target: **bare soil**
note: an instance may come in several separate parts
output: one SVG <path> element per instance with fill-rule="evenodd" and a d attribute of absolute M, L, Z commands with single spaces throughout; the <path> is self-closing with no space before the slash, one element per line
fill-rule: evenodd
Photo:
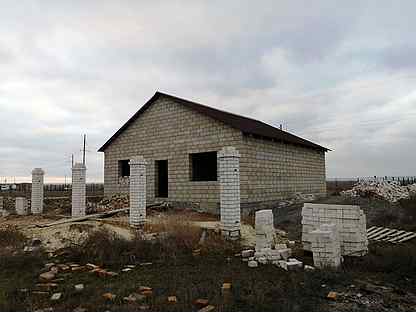
<path fill-rule="evenodd" d="M 218 244 L 207 241 L 206 246 L 197 253 L 179 250 L 169 250 L 175 255 L 183 253 L 183 257 L 159 257 L 157 253 L 167 252 L 166 247 L 150 246 L 145 262 L 140 256 L 133 259 L 130 264 L 136 267 L 125 273 L 126 263 L 117 263 L 117 259 L 123 257 L 113 254 L 115 262 L 99 264 L 104 268 L 119 274 L 112 277 L 99 276 L 86 270 L 59 272 L 55 279 L 56 287 L 39 294 L 39 273 L 44 272 L 46 263 L 84 265 L 88 262 L 97 264 L 99 259 L 92 256 L 88 259 L 75 258 L 67 253 L 49 253 L 45 252 L 20 254 L 12 253 L 0 258 L 0 311 L 33 311 L 37 309 L 51 308 L 55 311 L 71 311 L 80 306 L 89 311 L 197 311 L 201 308 L 193 303 L 198 298 L 207 299 L 216 311 L 416 311 L 416 241 L 411 241 L 403 245 L 380 244 L 370 243 L 370 255 L 359 258 L 346 258 L 342 269 L 335 271 L 287 272 L 272 265 L 264 265 L 257 268 L 250 268 L 236 255 L 240 250 L 218 248 Z M 57 221 L 52 217 L 11 217 L 0 219 L 0 229 L 6 226 L 16 226 L 30 238 L 39 237 L 48 252 L 65 246 L 68 241 L 76 242 L 93 231 L 104 228 L 117 233 L 121 238 L 130 239 L 132 234 L 126 216 L 121 215 L 100 221 L 90 221 L 40 229 L 32 225 Z M 359 204 L 367 215 L 368 226 L 379 225 L 409 230 L 415 227 L 402 217 L 414 206 L 408 203 L 406 207 L 368 199 L 346 200 L 338 195 L 317 201 L 322 203 Z M 275 227 L 287 231 L 289 239 L 296 241 L 294 256 L 310 266 L 313 262 L 311 255 L 301 250 L 300 237 L 301 203 L 274 209 Z M 149 221 L 145 231 L 150 233 L 162 229 L 163 222 L 172 218 L 182 220 L 196 226 L 215 230 L 218 225 L 217 217 L 188 211 L 156 212 L 149 213 Z M 152 294 L 136 302 L 126 302 L 123 298 L 138 292 L 141 285 L 152 288 Z M 247 224 L 242 228 L 248 246 L 253 242 L 253 229 Z M 116 253 L 130 246 L 121 241 L 111 249 Z M 57 301 L 50 301 L 51 294 L 62 292 L 62 298 Z M 112 300 L 104 299 L 102 295 L 109 292 L 117 296 Z M 168 303 L 167 296 L 177 296 L 177 304 Z M 231 283 L 231 290 L 224 292 L 221 288 L 224 283 Z M 84 283 L 84 290 L 77 292 L 73 285 Z M 330 291 L 336 292 L 335 300 L 326 298 Z M 387 212 L 392 215 L 386 219 Z"/>

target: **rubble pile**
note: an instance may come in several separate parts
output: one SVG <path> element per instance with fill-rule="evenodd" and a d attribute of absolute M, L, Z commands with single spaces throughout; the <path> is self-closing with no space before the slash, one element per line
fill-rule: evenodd
<path fill-rule="evenodd" d="M 100 212 L 108 210 L 122 209 L 129 208 L 129 198 L 128 194 L 114 194 L 109 198 L 105 198 L 103 199 L 99 202 L 94 205 L 91 203 L 88 205 L 93 206 L 94 206 L 96 212 Z"/>
<path fill-rule="evenodd" d="M 248 262 L 248 267 L 256 267 L 260 264 L 273 264 L 286 270 L 302 269 L 303 263 L 293 258 L 290 258 L 292 251 L 286 244 L 277 242 L 277 238 L 276 231 L 273 224 L 273 214 L 272 210 L 260 210 L 256 212 L 255 219 L 256 242 L 255 246 L 255 250 L 250 249 L 241 251 L 242 260 Z"/>
<path fill-rule="evenodd" d="M 386 200 L 390 202 L 394 203 L 402 199 L 408 198 L 413 195 L 416 195 L 416 184 L 409 185 L 405 186 L 401 186 L 397 181 L 359 181 L 351 190 L 343 191 L 342 190 L 341 195 L 354 198 L 354 197 L 375 198 Z"/>
<path fill-rule="evenodd" d="M 61 214 L 66 214 L 70 213 L 71 207 L 71 198 L 69 197 L 45 197 L 43 206 L 45 211 L 49 212 L 53 211 L 55 215 L 56 214 L 58 215 Z"/>
<path fill-rule="evenodd" d="M 317 196 L 313 194 L 306 194 L 298 192 L 299 193 L 295 193 L 293 197 L 291 199 L 287 199 L 279 201 L 278 206 L 278 208 L 282 208 L 285 207 L 290 206 L 297 203 L 302 203 L 306 201 L 313 201 L 317 199 Z"/>
<path fill-rule="evenodd" d="M 267 247 L 255 251 L 252 249 L 248 249 L 241 252 L 242 261 L 247 262 L 249 267 L 256 268 L 260 264 L 266 265 L 267 264 L 272 264 L 277 266 L 288 271 L 292 270 L 301 269 L 303 268 L 303 263 L 292 257 L 291 259 L 292 251 L 289 247 L 288 249 L 286 244 L 277 244 L 274 249 Z"/>

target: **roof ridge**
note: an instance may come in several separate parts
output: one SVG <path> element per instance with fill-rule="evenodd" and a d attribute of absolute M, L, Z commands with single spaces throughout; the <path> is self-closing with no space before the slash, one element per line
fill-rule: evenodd
<path fill-rule="evenodd" d="M 161 95 L 176 99 L 181 101 L 185 101 L 190 103 L 202 106 L 209 109 L 216 110 L 220 112 L 228 114 L 233 115 L 240 118 L 250 119 L 254 121 L 259 122 L 264 124 L 275 128 L 281 131 L 285 131 L 284 130 L 277 128 L 267 123 L 260 120 L 256 119 L 252 117 L 249 117 L 238 114 L 225 110 L 214 107 L 213 107 L 193 101 L 173 95 L 158 91 L 156 93 Z"/>
<path fill-rule="evenodd" d="M 274 139 L 289 143 L 326 151 L 330 150 L 329 149 L 278 128 L 259 120 L 253 118 L 240 115 L 205 105 L 159 91 L 158 91 L 119 129 L 98 151 L 102 152 L 133 122 L 149 107 L 161 96 L 166 97 L 178 103 L 209 117 L 210 117 L 228 125 L 244 133 L 256 135 L 265 138 Z"/>

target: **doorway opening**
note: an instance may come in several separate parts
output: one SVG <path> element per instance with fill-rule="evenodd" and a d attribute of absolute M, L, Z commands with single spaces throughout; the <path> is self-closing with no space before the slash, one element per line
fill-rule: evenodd
<path fill-rule="evenodd" d="M 169 197 L 168 196 L 168 160 L 156 160 L 155 163 L 155 178 L 156 186 L 155 184 L 156 192 L 156 197 L 165 198 Z"/>

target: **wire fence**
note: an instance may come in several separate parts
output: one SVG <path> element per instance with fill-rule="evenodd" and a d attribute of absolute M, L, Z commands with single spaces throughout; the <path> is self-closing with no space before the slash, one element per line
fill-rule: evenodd
<path fill-rule="evenodd" d="M 20 183 L 16 184 L 0 184 L 0 196 L 4 195 L 5 196 L 11 196 L 22 195 L 26 196 L 31 193 L 31 183 Z M 62 195 L 62 196 L 70 194 L 72 191 L 72 184 L 67 184 L 63 183 L 61 184 L 44 184 L 44 190 L 45 196 L 52 195 L 56 194 L 57 196 Z M 86 183 L 86 193 L 90 195 L 103 194 L 104 190 L 104 183 Z"/>

